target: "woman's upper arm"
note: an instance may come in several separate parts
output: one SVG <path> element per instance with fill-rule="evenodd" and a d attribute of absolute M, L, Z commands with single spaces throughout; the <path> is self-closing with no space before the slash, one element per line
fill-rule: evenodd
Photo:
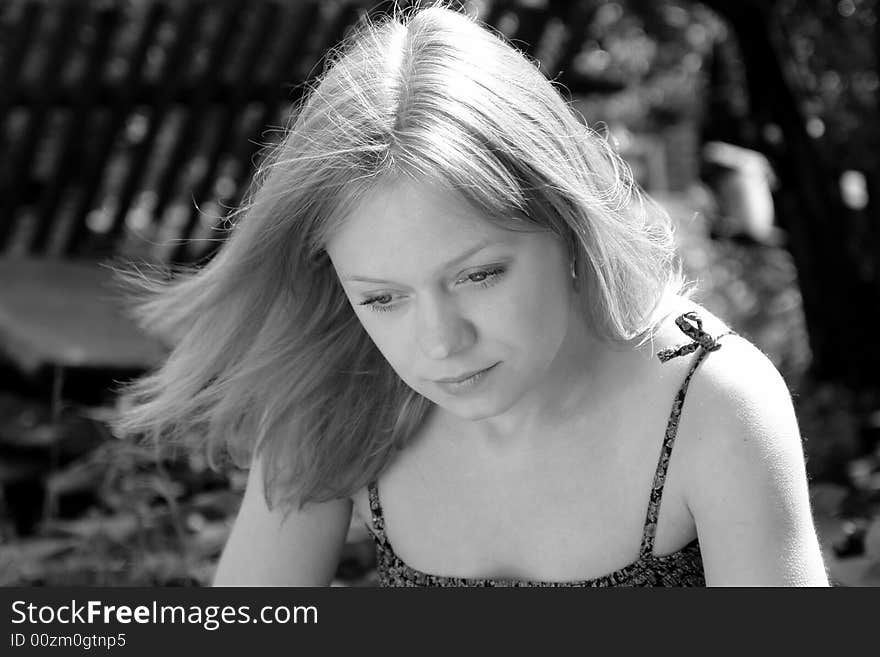
<path fill-rule="evenodd" d="M 731 337 L 724 339 L 720 350 L 709 354 L 694 377 L 686 403 L 695 417 L 695 439 L 688 449 L 687 502 L 696 523 L 708 585 L 827 585 L 828 581 L 811 513 L 802 444 L 790 394 L 780 374 L 763 354 L 743 339 Z"/>
<path fill-rule="evenodd" d="M 256 460 L 251 468 L 241 506 L 217 568 L 213 582 L 215 586 L 325 586 L 330 584 L 335 573 L 350 523 L 352 503 L 346 499 L 305 505 L 302 510 L 295 508 L 286 513 L 281 507 L 269 509 L 265 499 L 261 466 Z"/>

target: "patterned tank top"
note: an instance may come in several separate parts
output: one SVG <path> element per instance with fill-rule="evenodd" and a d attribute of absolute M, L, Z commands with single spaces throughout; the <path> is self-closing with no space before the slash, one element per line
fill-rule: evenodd
<path fill-rule="evenodd" d="M 638 559 L 632 563 L 604 576 L 586 580 L 557 582 L 513 579 L 467 578 L 428 574 L 411 567 L 397 556 L 385 532 L 385 524 L 376 481 L 371 482 L 367 488 L 373 525 L 366 525 L 376 543 L 379 586 L 504 587 L 599 587 L 622 586 L 705 586 L 705 579 L 700 548 L 696 538 L 675 553 L 659 556 L 653 553 L 655 535 L 665 479 L 685 397 L 691 379 L 698 366 L 709 353 L 720 348 L 719 337 L 735 333 L 731 330 L 714 338 L 704 331 L 701 320 L 696 313 L 690 312 L 677 317 L 676 324 L 692 341 L 682 346 L 661 351 L 657 355 L 661 362 L 698 351 L 680 388 L 674 398 L 650 495 Z"/>

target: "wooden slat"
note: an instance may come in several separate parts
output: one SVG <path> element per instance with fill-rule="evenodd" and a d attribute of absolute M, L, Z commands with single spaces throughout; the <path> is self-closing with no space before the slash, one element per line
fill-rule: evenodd
<path fill-rule="evenodd" d="M 231 42 L 240 34 L 239 23 L 244 6 L 243 0 L 236 1 L 224 4 L 221 23 L 210 45 L 208 61 L 198 80 L 194 95 L 186 107 L 186 117 L 176 140 L 170 156 L 164 166 L 157 189 L 157 201 L 153 211 L 157 219 L 161 218 L 171 201 L 181 178 L 185 173 L 185 165 L 198 144 L 207 122 L 207 110 L 212 92 L 232 50 Z"/>
<path fill-rule="evenodd" d="M 159 89 L 159 95 L 152 99 L 150 106 L 151 112 L 146 136 L 135 148 L 131 164 L 120 194 L 108 236 L 113 241 L 124 231 L 124 221 L 145 170 L 161 126 L 178 89 L 182 84 L 186 60 L 196 44 L 200 21 L 206 8 L 205 2 L 193 2 L 186 5 L 182 18 L 178 21 L 174 40 L 160 75 L 165 84 Z"/>
<path fill-rule="evenodd" d="M 314 66 L 308 71 L 307 75 L 315 75 L 320 73 L 324 68 L 329 54 L 328 50 L 341 42 L 349 31 L 360 19 L 364 11 L 361 7 L 353 3 L 347 3 L 331 18 L 327 29 L 323 33 L 318 49 L 319 54 L 318 59 Z"/>
<path fill-rule="evenodd" d="M 6 167 L 0 166 L 0 243 L 4 243 L 12 227 L 16 212 L 21 200 L 22 192 L 29 181 L 31 165 L 44 134 L 47 113 L 50 109 L 48 98 L 43 95 L 30 109 L 26 117 L 25 125 L 19 138 L 13 140 L 8 156 L 3 158 Z M 84 5 L 76 2 L 66 2 L 62 9 L 61 19 L 55 32 L 45 66 L 40 77 L 40 85 L 47 89 L 51 89 L 58 85 L 62 69 L 74 44 L 80 17 Z"/>
<path fill-rule="evenodd" d="M 299 81 L 292 78 L 292 73 L 300 70 L 297 64 L 302 58 L 306 49 L 307 34 L 313 30 L 319 19 L 320 9 L 317 3 L 310 3 L 306 6 L 295 8 L 293 15 L 292 25 L 288 26 L 289 34 L 285 47 L 280 52 L 271 70 L 264 88 L 264 95 L 261 101 L 262 112 L 254 124 L 253 132 L 240 142 L 235 157 L 240 174 L 237 183 L 237 192 L 230 202 L 233 207 L 238 207 L 242 202 L 245 194 L 249 188 L 256 164 L 255 160 L 263 142 L 262 134 L 271 121 L 279 114 L 281 107 L 294 102 L 303 93 L 302 84 L 290 90 L 290 83 Z M 210 248 L 207 254 L 208 258 L 216 249 Z M 183 258 L 183 254 L 177 253 L 176 257 Z"/>
<path fill-rule="evenodd" d="M 208 163 L 200 181 L 195 186 L 194 198 L 196 202 L 190 211 L 189 218 L 181 233 L 182 241 L 172 256 L 174 260 L 180 260 L 184 258 L 194 231 L 199 221 L 199 207 L 209 200 L 213 192 L 216 172 L 222 155 L 230 149 L 229 138 L 233 133 L 236 122 L 240 120 L 257 81 L 257 67 L 259 59 L 267 44 L 272 42 L 278 33 L 280 8 L 276 4 L 264 3 L 257 8 L 257 16 L 249 34 L 249 41 L 245 46 L 240 65 L 233 73 L 233 79 L 239 81 L 233 88 L 233 92 L 221 106 L 219 119 L 208 148 Z"/>
<path fill-rule="evenodd" d="M 56 168 L 52 173 L 49 188 L 43 192 L 38 211 L 38 226 L 30 241 L 29 248 L 30 253 L 39 253 L 44 251 L 52 231 L 57 228 L 57 212 L 60 200 L 64 191 L 78 181 L 81 170 L 76 159 L 82 152 L 89 133 L 87 128 L 89 115 L 94 106 L 94 98 L 114 30 L 120 18 L 120 8 L 105 5 L 97 7 L 94 19 L 97 28 L 94 40 L 88 47 L 87 62 L 81 79 L 77 81 L 78 96 L 61 138 L 62 146 Z"/>
<path fill-rule="evenodd" d="M 0 87 L 3 91 L 0 95 L 0 152 L 6 153 L 5 122 L 9 108 L 14 97 L 12 92 L 20 83 L 23 65 L 31 51 L 36 49 L 37 45 L 34 36 L 40 24 L 40 19 L 43 14 L 43 4 L 29 3 L 24 6 L 22 15 L 15 27 L 13 39 L 7 43 L 4 49 L 3 67 L 0 71 Z M 0 239 L 0 250 L 3 245 L 2 237 Z"/>
<path fill-rule="evenodd" d="M 73 227 L 63 251 L 68 255 L 76 253 L 88 232 L 86 223 L 88 215 L 95 205 L 98 191 L 105 178 L 114 142 L 129 116 L 133 107 L 139 86 L 142 83 L 147 52 L 155 39 L 157 31 L 168 9 L 163 2 L 153 2 L 149 8 L 142 28 L 128 59 L 128 65 L 125 78 L 118 85 L 119 90 L 107 107 L 109 114 L 106 124 L 102 126 L 95 136 L 95 147 L 91 150 L 83 167 L 83 177 L 82 188 L 72 212 Z M 105 239 L 111 243 L 114 236 L 112 228 Z"/>

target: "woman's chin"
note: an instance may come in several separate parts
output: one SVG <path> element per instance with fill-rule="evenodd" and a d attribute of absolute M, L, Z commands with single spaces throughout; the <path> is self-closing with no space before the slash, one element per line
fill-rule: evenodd
<path fill-rule="evenodd" d="M 439 407 L 450 414 L 462 420 L 477 421 L 497 416 L 507 410 L 512 404 L 506 404 L 495 395 L 482 394 L 465 397 L 435 394 L 429 398 Z"/>

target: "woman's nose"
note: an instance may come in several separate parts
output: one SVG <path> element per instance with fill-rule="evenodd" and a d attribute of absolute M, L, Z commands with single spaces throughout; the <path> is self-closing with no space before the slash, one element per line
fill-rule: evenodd
<path fill-rule="evenodd" d="M 428 358 L 439 360 L 447 358 L 465 349 L 473 343 L 475 335 L 472 325 L 464 318 L 453 304 L 447 301 L 432 301 L 422 304 L 419 313 L 418 340 L 421 350 Z"/>

